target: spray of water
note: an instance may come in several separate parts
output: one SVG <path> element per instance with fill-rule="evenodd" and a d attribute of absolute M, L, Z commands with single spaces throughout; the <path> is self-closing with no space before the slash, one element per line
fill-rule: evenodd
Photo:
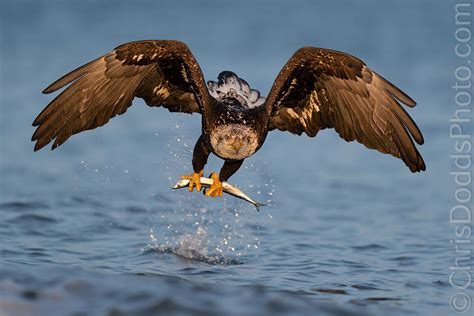
<path fill-rule="evenodd" d="M 258 236 L 258 229 L 263 225 L 255 223 L 270 214 L 256 213 L 253 206 L 232 197 L 223 197 L 215 200 L 203 197 L 196 193 L 183 192 L 173 192 L 173 203 L 166 207 L 151 208 L 149 214 L 149 248 L 160 253 L 167 253 L 191 260 L 195 260 L 211 264 L 239 264 L 245 262 L 248 258 L 257 256 L 260 240 Z M 189 145 L 195 141 L 195 135 L 191 135 L 186 129 L 179 128 L 181 124 L 177 124 L 172 140 L 164 148 L 173 159 L 166 161 L 166 169 L 171 185 L 177 180 L 176 176 L 181 174 L 184 168 L 191 170 L 190 159 L 192 155 L 193 146 Z M 274 189 L 273 180 L 264 178 L 266 165 L 259 162 L 249 162 L 242 171 L 249 175 L 246 185 L 263 198 L 270 204 Z M 220 165 L 222 161 L 216 161 L 213 163 Z M 215 168 L 211 163 L 209 169 Z"/>

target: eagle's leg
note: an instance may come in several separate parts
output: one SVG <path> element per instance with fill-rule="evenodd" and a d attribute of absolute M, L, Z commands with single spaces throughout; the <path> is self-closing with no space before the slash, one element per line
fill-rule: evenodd
<path fill-rule="evenodd" d="M 207 162 L 210 151 L 205 148 L 202 138 L 202 135 L 201 135 L 195 145 L 193 152 L 193 161 L 192 159 L 193 171 L 194 171 L 192 175 L 187 175 L 180 177 L 183 179 L 190 179 L 189 187 L 189 191 L 192 192 L 194 187 L 199 191 L 201 191 L 202 186 L 199 178 L 203 176 L 203 169 Z"/>
<path fill-rule="evenodd" d="M 236 161 L 226 161 L 220 171 L 220 174 L 214 173 L 211 174 L 210 178 L 213 179 L 213 183 L 210 188 L 206 190 L 205 195 L 213 197 L 222 196 L 222 192 L 223 190 L 222 186 L 222 182 L 226 181 L 239 169 L 242 164 L 244 160 L 240 160 Z"/>

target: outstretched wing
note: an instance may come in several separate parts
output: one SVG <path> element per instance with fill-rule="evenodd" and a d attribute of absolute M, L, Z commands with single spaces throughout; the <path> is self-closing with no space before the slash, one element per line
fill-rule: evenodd
<path fill-rule="evenodd" d="M 150 40 L 127 43 L 119 46 L 109 53 L 67 74 L 45 89 L 42 93 L 50 93 L 69 85 L 64 91 L 60 94 L 38 115 L 32 125 L 38 127 L 32 137 L 32 141 L 36 141 L 35 152 L 54 140 L 52 150 L 65 142 L 71 135 L 104 125 L 113 117 L 124 113 L 131 104 L 134 97 L 142 97 L 149 106 L 165 106 L 169 111 L 190 113 L 194 112 L 203 113 L 208 103 L 209 97 L 203 76 L 198 64 L 188 47 L 183 42 L 167 40 L 155 41 Z"/>
<path fill-rule="evenodd" d="M 415 123 L 399 103 L 401 102 L 413 108 L 416 104 L 410 97 L 366 66 L 364 62 L 348 54 L 326 49 L 307 47 L 297 50 L 277 76 L 266 102 L 266 107 L 271 117 L 268 129 L 278 129 L 300 135 L 304 132 L 311 137 L 315 136 L 320 129 L 334 128 L 345 141 L 358 141 L 367 147 L 402 159 L 412 172 L 425 170 L 425 164 L 414 144 L 412 138 L 419 144 L 424 144 L 423 136 Z"/>

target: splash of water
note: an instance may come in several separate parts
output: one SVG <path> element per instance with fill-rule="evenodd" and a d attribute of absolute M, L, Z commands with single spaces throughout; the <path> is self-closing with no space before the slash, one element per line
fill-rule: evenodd
<path fill-rule="evenodd" d="M 186 233 L 179 236 L 176 240 L 175 245 L 171 245 L 168 240 L 166 244 L 160 245 L 154 233 L 153 229 L 150 230 L 150 248 L 155 251 L 161 253 L 170 253 L 178 256 L 182 258 L 193 260 L 215 265 L 230 265 L 241 264 L 242 262 L 233 258 L 230 258 L 219 252 L 211 254 L 209 250 L 211 244 L 206 231 L 203 226 L 198 226 L 195 233 Z"/>
<path fill-rule="evenodd" d="M 250 232 L 255 222 L 255 216 L 260 215 L 255 213 L 253 208 L 249 208 L 246 204 L 239 205 L 237 200 L 222 198 L 222 204 L 218 207 L 210 201 L 202 198 L 197 194 L 192 194 L 181 194 L 176 202 L 171 205 L 150 210 L 148 220 L 150 227 L 150 243 L 149 248 L 153 251 L 161 253 L 170 253 L 183 258 L 214 264 L 235 264 L 242 263 L 249 254 L 259 247 L 260 240 Z M 175 159 L 166 162 L 166 167 L 169 179 L 171 183 L 183 169 L 190 170 L 189 161 L 192 156 L 192 147 L 185 145 L 193 142 L 192 136 L 187 134 L 177 124 L 175 134 L 175 139 L 163 148 Z M 267 203 L 271 201 L 275 186 L 272 179 L 262 179 L 258 165 L 251 163 L 245 168 L 249 175 L 248 180 L 259 195 L 268 195 Z M 208 169 L 213 169 L 210 165 Z"/>

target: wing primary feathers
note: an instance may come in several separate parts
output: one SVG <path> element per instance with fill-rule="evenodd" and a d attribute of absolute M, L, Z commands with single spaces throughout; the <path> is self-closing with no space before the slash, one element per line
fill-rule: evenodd
<path fill-rule="evenodd" d="M 375 76 L 379 78 L 385 85 L 385 87 L 389 93 L 393 95 L 394 97 L 402 102 L 406 105 L 410 107 L 414 107 L 416 106 L 416 102 L 406 94 L 390 82 L 383 77 L 379 75 L 371 70 L 369 71 L 372 71 L 375 75 Z"/>
<path fill-rule="evenodd" d="M 395 100 L 394 101 L 395 105 L 391 107 L 394 112 L 398 118 L 405 126 L 418 144 L 421 145 L 424 143 L 424 139 L 422 134 L 415 122 L 413 120 L 401 105 Z"/>
<path fill-rule="evenodd" d="M 269 128 L 300 134 L 302 130 L 309 136 L 315 136 L 320 129 L 334 128 L 345 141 L 356 140 L 366 146 L 402 159 L 412 172 L 426 169 L 423 159 L 415 146 L 414 141 L 420 145 L 424 143 L 423 135 L 414 121 L 400 103 L 413 108 L 417 103 L 397 87 L 370 69 L 359 59 L 346 53 L 320 48 L 305 47 L 296 51 L 279 73 L 268 96 L 265 106 L 270 116 Z"/>
<path fill-rule="evenodd" d="M 98 61 L 103 58 L 105 57 L 103 56 L 100 57 L 84 65 L 79 67 L 63 76 L 42 91 L 43 94 L 48 94 L 58 90 L 62 88 L 72 82 L 76 80 L 88 72 L 91 67 L 92 66 Z"/>
<path fill-rule="evenodd" d="M 38 150 L 54 140 L 52 150 L 63 144 L 71 136 L 77 133 L 104 125 L 113 117 L 125 113 L 135 97 L 143 98 L 149 106 L 163 106 L 172 112 L 203 113 L 209 102 L 209 96 L 200 67 L 186 44 L 178 41 L 139 41 L 123 44 L 112 51 L 68 73 L 42 91 L 47 94 L 62 88 L 67 87 L 48 104 L 33 122 L 33 126 L 38 126 L 32 137 L 32 141 L 36 141 L 34 149 Z M 186 69 L 184 74 L 182 68 Z"/>

